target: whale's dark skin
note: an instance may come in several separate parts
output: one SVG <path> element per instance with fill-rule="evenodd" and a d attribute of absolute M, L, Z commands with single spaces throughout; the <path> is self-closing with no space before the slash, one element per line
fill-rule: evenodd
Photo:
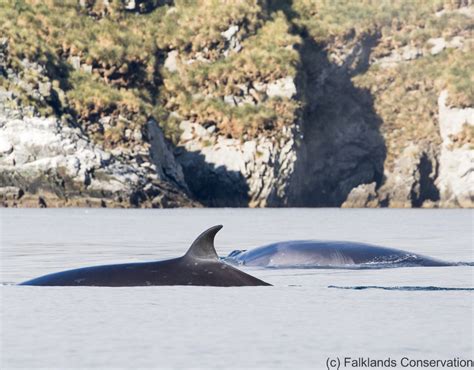
<path fill-rule="evenodd" d="M 279 268 L 352 268 L 356 267 L 369 268 L 408 267 L 426 266 L 435 267 L 461 265 L 457 263 L 447 262 L 401 250 L 361 243 L 337 241 L 300 240 L 302 241 L 287 241 L 275 243 L 259 247 L 246 251 L 234 251 L 222 260 L 237 265 Z"/>
<path fill-rule="evenodd" d="M 214 238 L 216 234 L 223 226 L 219 225 L 211 228 L 202 233 L 194 242 L 184 256 L 168 260 L 153 262 L 120 264 L 89 267 L 55 273 L 47 275 L 21 283 L 20 285 L 45 286 L 105 286 L 109 287 L 183 285 L 190 286 L 217 286 L 221 287 L 242 286 L 268 286 L 269 284 L 243 272 L 219 260 L 214 247 Z"/>

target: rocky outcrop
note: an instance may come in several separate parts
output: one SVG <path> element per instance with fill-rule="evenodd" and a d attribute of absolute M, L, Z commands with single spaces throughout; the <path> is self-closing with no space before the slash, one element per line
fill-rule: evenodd
<path fill-rule="evenodd" d="M 381 186 L 375 182 L 366 184 L 362 184 L 351 190 L 342 207 L 349 208 L 372 207 L 410 208 L 415 207 L 434 207 L 439 205 L 439 191 L 435 184 L 438 174 L 438 169 L 437 154 L 429 144 L 425 143 L 420 145 L 412 143 L 406 148 L 395 162 L 392 171 L 386 171 L 384 177 L 386 178 Z"/>
<path fill-rule="evenodd" d="M 374 208 L 380 206 L 380 203 L 378 199 L 378 195 L 376 190 L 377 186 L 376 181 L 369 184 L 362 184 L 351 190 L 345 202 L 340 207 L 347 208 Z"/>
<path fill-rule="evenodd" d="M 239 140 L 216 136 L 212 127 L 206 130 L 200 125 L 186 121 L 182 121 L 180 126 L 183 131 L 179 146 L 176 152 L 178 160 L 184 170 L 186 181 L 195 197 L 208 206 L 264 207 L 280 203 L 285 198 L 288 179 L 292 172 L 296 158 L 294 150 L 295 143 L 290 129 L 284 128 L 279 141 L 263 137 L 247 141 L 243 143 Z"/>
<path fill-rule="evenodd" d="M 8 119 L 0 114 L 0 200 L 4 206 L 98 206 L 131 207 L 146 206 L 159 207 L 184 206 L 193 204 L 179 188 L 166 182 L 164 174 L 172 162 L 157 170 L 156 164 L 137 166 L 116 157 L 92 144 L 81 132 L 78 128 L 71 127 L 53 118 L 27 117 L 20 119 Z M 169 156 L 169 153 L 163 153 L 166 149 L 161 148 L 161 158 Z M 154 143 L 153 148 L 161 145 L 159 140 Z M 179 181 L 179 174 L 175 180 Z"/>
<path fill-rule="evenodd" d="M 447 91 L 443 91 L 440 95 L 438 102 L 439 106 L 439 119 L 440 133 L 443 141 L 441 147 L 439 159 L 439 176 L 436 183 L 440 191 L 440 205 L 444 207 L 459 207 L 470 208 L 474 207 L 474 160 L 473 139 L 472 135 L 474 123 L 474 108 L 469 108 L 461 109 L 447 106 L 446 102 L 448 95 Z M 463 132 L 466 137 L 462 137 Z"/>
<path fill-rule="evenodd" d="M 157 175 L 161 179 L 169 182 L 175 185 L 179 189 L 187 193 L 189 192 L 182 169 L 173 154 L 173 148 L 167 140 L 165 139 L 162 131 L 158 124 L 153 119 L 147 122 L 147 137 L 149 144 L 149 157 L 151 163 L 143 162 L 140 167 L 149 168 L 151 172 Z"/>
<path fill-rule="evenodd" d="M 460 49 L 468 47 L 468 41 L 462 36 L 456 36 L 450 39 L 447 39 L 443 37 L 428 39 L 425 47 L 418 47 L 410 45 L 406 45 L 398 49 L 392 50 L 389 55 L 373 60 L 373 63 L 385 68 L 395 66 L 400 63 L 410 61 L 429 55 L 436 55 L 447 49 Z"/>
<path fill-rule="evenodd" d="M 239 52 L 242 48 L 241 40 L 240 40 L 238 36 L 239 26 L 237 25 L 231 25 L 227 30 L 222 32 L 221 35 L 225 38 L 226 42 L 223 53 L 226 58 L 231 52 Z"/>
<path fill-rule="evenodd" d="M 111 117 L 103 116 L 96 122 L 88 122 L 85 128 L 78 125 L 69 115 L 63 114 L 67 103 L 63 91 L 51 82 L 43 65 L 25 59 L 21 61 L 21 72 L 15 71 L 9 64 L 7 39 L 0 41 L 0 74 L 7 78 L 9 91 L 0 86 L 0 204 L 4 206 L 77 206 L 150 207 L 173 207 L 198 205 L 187 197 L 189 192 L 180 165 L 176 162 L 169 143 L 165 140 L 161 129 L 154 120 L 149 120 L 143 128 L 137 127 L 132 129 L 123 126 L 123 139 L 128 145 L 117 145 L 113 148 L 106 148 L 90 139 L 90 134 L 106 129 L 111 123 Z M 26 99 L 36 103 L 36 107 L 24 103 Z M 127 122 L 126 118 L 118 116 L 118 121 Z"/>
<path fill-rule="evenodd" d="M 433 151 L 432 147 L 429 143 L 426 142 L 419 144 L 410 143 L 396 160 L 392 171 L 386 171 L 386 179 L 383 185 L 378 191 L 381 204 L 394 208 L 404 208 L 419 207 L 423 206 L 426 201 L 428 206 L 439 200 L 439 193 L 434 184 L 437 174 L 437 153 Z"/>
<path fill-rule="evenodd" d="M 160 6 L 171 4 L 175 1 L 171 0 L 125 0 L 115 3 L 109 0 L 79 0 L 78 3 L 80 7 L 84 8 L 88 11 L 89 15 L 96 17 L 102 17 L 113 10 L 113 7 L 126 11 L 130 12 L 139 13 L 147 13 Z"/>

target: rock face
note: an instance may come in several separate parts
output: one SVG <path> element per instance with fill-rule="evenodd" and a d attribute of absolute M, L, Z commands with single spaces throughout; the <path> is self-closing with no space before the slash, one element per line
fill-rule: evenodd
<path fill-rule="evenodd" d="M 177 160 L 183 169 L 185 180 L 192 195 L 206 206 L 258 207 L 287 205 L 289 180 L 293 172 L 297 157 L 296 147 L 299 141 L 300 122 L 297 118 L 288 125 L 274 128 L 274 133 L 264 128 L 253 134 L 243 131 L 240 139 L 220 130 L 219 122 L 213 122 L 211 118 L 206 122 L 199 121 L 192 112 L 185 119 L 181 118 L 179 110 L 170 113 L 180 121 L 179 127 L 181 132 L 175 152 Z M 294 72 L 289 72 L 272 79 L 256 79 L 252 77 L 244 78 L 232 88 L 221 95 L 212 89 L 199 91 L 190 95 L 190 99 L 214 102 L 218 100 L 231 109 L 252 110 L 258 115 L 258 110 L 267 102 L 271 101 L 284 107 L 297 101 L 297 89 Z M 167 72 L 183 75 L 191 74 L 186 68 L 192 65 L 206 65 L 224 63 L 228 59 L 246 51 L 246 25 L 242 24 L 231 24 L 220 33 L 223 42 L 220 49 L 212 50 L 213 58 L 206 57 L 210 50 L 206 48 L 187 54 L 173 50 L 168 53 L 163 65 Z M 216 85 L 227 83 L 222 80 Z"/>
<path fill-rule="evenodd" d="M 375 182 L 368 184 L 362 184 L 352 190 L 349 194 L 346 200 L 342 205 L 343 208 L 363 208 L 367 207 L 374 208 L 380 206 L 378 199 L 376 189 L 377 184 Z"/>
<path fill-rule="evenodd" d="M 468 140 L 465 143 L 460 136 L 464 130 L 467 131 L 474 126 L 474 108 L 458 109 L 460 108 L 451 108 L 446 105 L 448 94 L 444 90 L 440 95 L 438 102 L 439 106 L 439 117 L 440 133 L 443 140 L 439 160 L 439 176 L 437 180 L 437 185 L 440 190 L 441 206 L 448 207 L 459 207 L 470 208 L 474 207 L 474 151 L 472 145 Z"/>
<path fill-rule="evenodd" d="M 297 75 L 263 81 L 256 79 L 249 90 L 241 94 L 224 96 L 224 102 L 232 107 L 256 103 L 250 90 L 275 98 L 295 99 L 302 103 L 303 115 L 288 128 L 282 143 L 263 137 L 241 143 L 235 140 L 221 138 L 199 127 L 184 130 L 180 162 L 183 166 L 187 181 L 195 195 L 200 199 L 204 196 L 206 205 L 226 205 L 225 198 L 229 197 L 232 205 L 281 206 L 408 207 L 473 207 L 472 172 L 473 161 L 472 134 L 473 109 L 448 108 L 443 93 L 436 108 L 439 85 L 433 83 L 437 76 L 424 77 L 427 69 L 436 66 L 432 58 L 438 60 L 438 75 L 453 65 L 441 63 L 455 53 L 461 60 L 472 42 L 472 35 L 461 27 L 450 33 L 439 33 L 437 37 L 400 44 L 380 30 L 368 30 L 364 33 L 349 32 L 343 37 L 330 40 L 328 44 L 321 44 L 309 36 L 307 30 L 301 29 L 302 42 L 298 48 L 300 63 Z M 391 91 L 393 95 L 406 97 L 406 100 L 380 103 L 385 97 L 383 90 Z M 472 18 L 472 9 L 463 6 L 457 12 Z M 407 80 L 391 84 L 397 73 L 402 73 Z M 259 146 L 265 148 L 261 157 L 250 154 Z M 368 80 L 375 75 L 369 84 L 358 84 L 357 75 Z M 192 157 L 202 160 L 201 166 L 192 161 Z M 213 164 L 204 172 L 200 172 L 207 164 Z M 237 31 L 229 28 L 229 37 Z M 419 103 L 409 106 L 411 100 Z M 395 34 L 398 26 L 394 23 Z M 205 189 L 213 189 L 206 194 Z"/>
<path fill-rule="evenodd" d="M 175 187 L 164 181 L 163 171 L 169 171 L 168 167 L 170 163 L 159 171 L 152 171 L 149 166 L 138 167 L 117 158 L 93 145 L 77 128 L 68 127 L 54 118 L 25 117 L 21 119 L 8 119 L 4 116 L 0 116 L 0 183 L 3 189 L 1 194 L 3 205 L 10 206 L 121 206 L 125 207 L 146 205 L 158 207 L 192 205 L 191 201 Z M 163 153 L 166 149 L 160 148 L 162 159 L 170 153 Z M 161 141 L 156 141 L 153 146 L 158 148 Z M 180 181 L 178 169 L 176 176 L 176 182 Z M 156 161 L 160 158 L 157 154 Z"/>
<path fill-rule="evenodd" d="M 100 42 L 55 43 L 57 17 L 48 18 L 47 8 L 55 15 L 54 5 L 46 5 L 41 14 L 52 33 L 33 33 L 30 41 L 54 46 L 42 49 L 46 59 L 20 51 L 16 28 L 0 37 L 0 206 L 81 206 L 166 207 L 203 205 L 217 207 L 474 207 L 474 110 L 464 76 L 472 37 L 464 16 L 472 20 L 474 10 L 462 1 L 458 10 L 418 13 L 416 22 L 394 19 L 391 25 L 381 18 L 368 28 L 357 19 L 345 31 L 320 9 L 336 12 L 329 2 L 317 6 L 311 2 L 238 2 L 224 2 L 220 8 L 206 2 L 175 2 L 167 0 L 80 0 L 77 13 L 72 4 L 64 7 L 91 27 L 106 24 L 110 39 L 101 33 Z M 18 10 L 18 25 L 26 24 L 25 10 Z M 429 14 L 447 22 L 425 21 Z M 376 18 L 380 10 L 365 3 Z M 35 15 L 36 2 L 29 1 L 31 14 Z M 458 108 L 450 106 L 447 90 Z M 200 8 L 202 18 L 193 18 Z M 116 40 L 123 40 L 115 50 Z M 448 21 L 451 12 L 457 17 Z"/>
<path fill-rule="evenodd" d="M 352 190 L 362 184 L 376 183 L 378 188 L 382 180 L 385 155 L 385 145 L 380 130 L 381 121 L 374 111 L 372 99 L 367 92 L 354 86 L 351 80 L 351 74 L 365 64 L 369 53 L 365 48 L 371 47 L 371 38 L 349 48 L 343 49 L 337 55 L 329 55 L 325 49 L 308 39 L 304 43 L 301 51 L 303 70 L 300 79 L 306 104 L 303 116 L 301 133 L 303 137 L 297 149 L 295 169 L 290 179 L 287 204 L 294 206 L 341 206 L 346 200 Z M 364 203 L 368 200 L 354 200 L 355 192 L 350 198 L 355 206 Z"/>
<path fill-rule="evenodd" d="M 174 207 L 199 205 L 188 197 L 189 192 L 180 165 L 176 162 L 169 144 L 165 140 L 161 129 L 154 120 L 149 120 L 143 130 L 124 130 L 124 137 L 133 148 L 120 146 L 107 150 L 91 140 L 87 132 L 75 125 L 73 120 L 50 110 L 39 112 L 37 108 L 24 103 L 15 91 L 23 91 L 26 96 L 46 107 L 51 103 L 59 112 L 61 105 L 66 103 L 63 90 L 53 87 L 44 67 L 38 63 L 22 60 L 22 74 L 8 67 L 8 42 L 2 39 L 0 43 L 0 75 L 6 76 L 12 91 L 8 91 L 0 86 L 0 206 L 93 206 L 134 207 Z M 106 126 L 111 118 L 106 116 L 100 119 L 98 124 Z M 32 81 L 28 74 L 36 75 L 36 80 Z"/>
<path fill-rule="evenodd" d="M 222 136 L 213 137 L 213 130 L 206 130 L 202 126 L 184 120 L 180 126 L 183 131 L 181 138 L 181 145 L 177 150 L 177 159 L 183 168 L 186 180 L 190 187 L 191 192 L 204 204 L 210 206 L 261 207 L 279 204 L 281 200 L 285 198 L 286 187 L 289 176 L 292 172 L 295 160 L 293 133 L 289 130 L 284 131 L 282 138 L 279 143 L 263 137 L 243 143 L 238 140 L 226 138 Z"/>
<path fill-rule="evenodd" d="M 419 144 L 412 143 L 407 146 L 395 162 L 393 171 L 386 173 L 386 180 L 382 187 L 378 191 L 381 204 L 395 208 L 404 208 L 419 207 L 423 206 L 426 200 L 430 204 L 439 200 L 439 192 L 434 184 L 437 174 L 437 161 L 436 157 L 437 153 L 433 152 L 433 149 L 429 143 L 424 142 Z"/>

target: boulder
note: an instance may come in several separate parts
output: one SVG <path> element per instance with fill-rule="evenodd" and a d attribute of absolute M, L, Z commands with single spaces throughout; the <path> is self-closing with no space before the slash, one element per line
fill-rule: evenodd
<path fill-rule="evenodd" d="M 296 86 L 293 77 L 288 76 L 284 78 L 279 79 L 268 84 L 267 87 L 266 92 L 269 97 L 278 97 L 291 98 L 296 95 Z"/>
<path fill-rule="evenodd" d="M 369 207 L 374 208 L 380 206 L 376 189 L 377 185 L 375 182 L 368 184 L 362 184 L 352 189 L 348 196 L 346 200 L 342 205 L 343 208 L 362 208 Z"/>
<path fill-rule="evenodd" d="M 176 72 L 178 69 L 178 55 L 179 55 L 177 50 L 173 50 L 169 52 L 165 60 L 164 64 L 164 68 L 168 70 L 170 72 Z"/>

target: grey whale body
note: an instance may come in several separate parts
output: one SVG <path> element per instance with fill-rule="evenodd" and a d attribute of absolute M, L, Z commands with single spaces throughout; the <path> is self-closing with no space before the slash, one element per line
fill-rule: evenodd
<path fill-rule="evenodd" d="M 301 240 L 279 242 L 259 247 L 246 251 L 234 251 L 223 259 L 227 262 L 236 265 L 241 265 L 274 268 L 377 268 L 431 266 L 434 267 L 459 265 L 455 263 L 447 262 L 425 256 L 401 250 L 373 245 L 363 243 L 335 241 Z"/>
<path fill-rule="evenodd" d="M 216 234 L 223 226 L 219 225 L 211 228 L 202 233 L 194 242 L 184 256 L 177 258 L 162 261 L 139 263 L 132 263 L 98 266 L 82 268 L 55 273 L 47 275 L 21 283 L 20 285 L 47 286 L 104 286 L 111 287 L 134 286 L 182 285 L 201 286 L 218 286 L 222 287 L 239 286 L 268 286 L 269 284 L 237 269 L 219 260 L 214 247 L 214 238 Z"/>

